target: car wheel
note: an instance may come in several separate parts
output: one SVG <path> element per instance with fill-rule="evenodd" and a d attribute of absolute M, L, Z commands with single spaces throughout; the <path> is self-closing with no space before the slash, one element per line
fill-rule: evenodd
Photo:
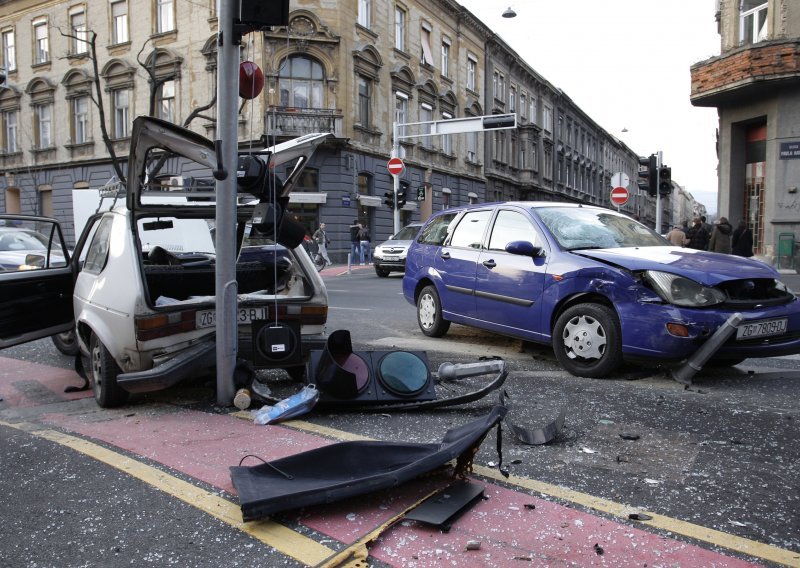
<path fill-rule="evenodd" d="M 599 304 L 588 303 L 573 306 L 564 311 L 557 319 L 553 333 L 553 348 L 559 362 L 571 375 L 593 378 L 605 377 L 619 368 L 622 362 L 620 325 L 614 310 Z"/>
<path fill-rule="evenodd" d="M 435 287 L 430 285 L 422 289 L 417 301 L 417 314 L 419 327 L 426 336 L 433 337 L 440 337 L 446 334 L 450 326 L 450 321 L 443 319 L 442 312 L 441 302 Z"/>
<path fill-rule="evenodd" d="M 93 390 L 96 401 L 99 406 L 105 408 L 111 408 L 121 406 L 127 402 L 129 393 L 117 385 L 117 376 L 121 371 L 113 358 L 97 336 L 93 332 L 90 342 L 90 371 Z"/>
<path fill-rule="evenodd" d="M 51 338 L 52 342 L 59 351 L 65 355 L 74 356 L 78 354 L 79 350 L 79 345 L 77 340 L 77 336 L 74 330 L 52 335 Z"/>
<path fill-rule="evenodd" d="M 389 271 L 380 267 L 376 266 L 374 267 L 376 275 L 383 278 L 388 277 L 389 273 Z"/>

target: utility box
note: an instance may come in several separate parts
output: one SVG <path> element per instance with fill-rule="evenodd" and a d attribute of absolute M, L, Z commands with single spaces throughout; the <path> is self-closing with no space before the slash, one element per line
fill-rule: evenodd
<path fill-rule="evenodd" d="M 777 259 L 778 269 L 795 269 L 794 254 L 794 245 L 795 241 L 794 237 L 794 233 L 789 233 L 785 232 L 778 235 Z"/>

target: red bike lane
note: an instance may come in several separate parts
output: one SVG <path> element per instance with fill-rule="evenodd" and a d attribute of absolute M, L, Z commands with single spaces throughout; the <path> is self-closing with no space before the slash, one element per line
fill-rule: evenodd
<path fill-rule="evenodd" d="M 458 519 L 447 533 L 415 521 L 401 520 L 382 532 L 369 549 L 371 557 L 392 566 L 519 566 L 522 561 L 538 566 L 574 565 L 583 566 L 750 566 L 761 565 L 693 543 L 691 539 L 673 537 L 663 530 L 649 530 L 644 524 L 613 518 L 546 498 L 520 486 L 477 475 L 471 481 L 485 486 L 485 497 Z M 228 467 L 256 459 L 271 460 L 336 442 L 312 429 L 287 425 L 261 426 L 233 414 L 214 414 L 163 403 L 148 403 L 115 410 L 100 410 L 90 413 L 65 410 L 64 405 L 41 410 L 34 422 L 99 443 L 119 453 L 120 459 L 141 459 L 235 496 Z M 382 492 L 319 507 L 290 511 L 276 518 L 282 524 L 308 527 L 324 537 L 350 546 L 411 506 L 433 489 L 448 485 L 445 476 L 433 476 Z M 67 402 L 91 396 L 91 391 L 64 394 L 64 387 L 81 383 L 74 372 L 0 357 L 0 410 Z M 295 559 L 311 564 L 299 551 Z"/>

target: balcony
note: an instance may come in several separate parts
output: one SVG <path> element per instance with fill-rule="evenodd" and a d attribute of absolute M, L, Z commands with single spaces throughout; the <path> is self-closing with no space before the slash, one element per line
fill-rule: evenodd
<path fill-rule="evenodd" d="M 690 100 L 695 107 L 715 107 L 749 96 L 768 96 L 776 87 L 793 84 L 800 84 L 800 41 L 794 40 L 776 40 L 744 45 L 723 54 L 695 64 L 691 68 L 691 91 Z"/>
<path fill-rule="evenodd" d="M 306 108 L 269 106 L 265 118 L 265 132 L 270 135 L 292 137 L 318 132 L 330 132 L 340 139 L 342 136 L 342 120 L 343 116 L 341 110 L 334 109 Z"/>

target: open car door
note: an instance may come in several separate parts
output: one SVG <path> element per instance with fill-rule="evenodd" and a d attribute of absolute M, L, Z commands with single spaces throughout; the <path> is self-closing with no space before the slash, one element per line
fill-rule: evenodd
<path fill-rule="evenodd" d="M 73 273 L 69 255 L 58 221 L 52 218 L 21 215 L 0 215 L 0 349 L 38 339 L 69 330 L 73 328 Z"/>

